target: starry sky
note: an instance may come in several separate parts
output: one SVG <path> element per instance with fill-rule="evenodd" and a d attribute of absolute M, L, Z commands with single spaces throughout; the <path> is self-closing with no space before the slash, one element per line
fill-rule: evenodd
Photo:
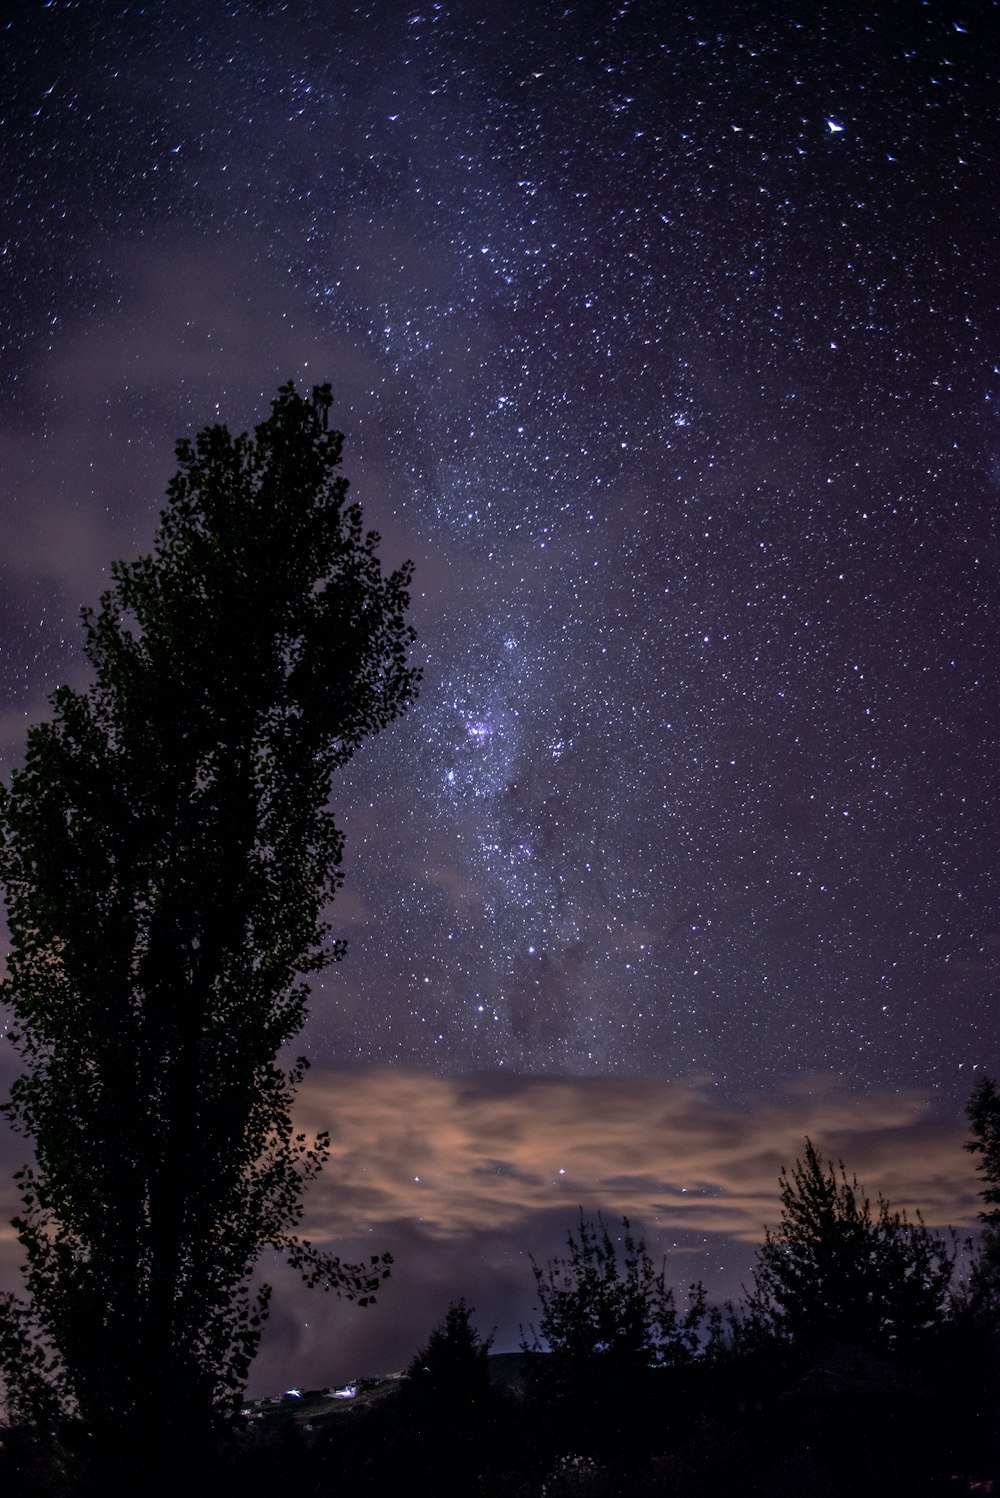
<path fill-rule="evenodd" d="M 362 1331 L 324 1310 L 316 1332 L 286 1286 L 260 1378 L 325 1369 L 332 1326 L 355 1360 L 400 1361 L 427 1329 L 427 1297 L 466 1294 L 514 1330 L 531 1293 L 525 1258 L 572 1222 L 577 1203 L 635 1214 L 657 1244 L 732 1294 L 769 1210 L 765 1188 L 806 1131 L 940 1222 L 972 1220 L 975 1185 L 958 1144 L 974 1069 L 997 1070 L 997 674 L 998 498 L 996 4 L 917 0 L 890 5 L 439 0 L 429 4 L 177 0 L 169 5 L 20 0 L 1 23 L 0 331 L 0 755 L 9 769 L 55 684 L 84 682 L 77 614 L 105 585 L 109 561 L 149 547 L 177 439 L 216 419 L 242 431 L 262 418 L 280 381 L 332 382 L 347 471 L 390 565 L 412 556 L 421 701 L 343 773 L 333 799 L 347 834 L 347 882 L 334 914 L 350 956 L 318 985 L 304 1044 L 314 1067 L 302 1108 L 341 1121 L 340 1175 L 317 1210 L 339 1240 L 371 1230 L 411 1253 L 395 1302 Z"/>

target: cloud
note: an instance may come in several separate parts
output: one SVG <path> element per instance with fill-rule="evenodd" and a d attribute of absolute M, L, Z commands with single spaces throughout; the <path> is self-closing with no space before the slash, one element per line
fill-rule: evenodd
<path fill-rule="evenodd" d="M 806 1134 L 828 1157 L 841 1158 L 870 1187 L 911 1211 L 919 1207 L 929 1225 L 968 1225 L 975 1217 L 975 1177 L 971 1162 L 961 1151 L 961 1126 L 934 1119 L 926 1098 L 915 1092 L 855 1095 L 831 1078 L 798 1081 L 780 1101 L 762 1095 L 737 1104 L 723 1101 L 710 1082 L 673 1083 L 653 1078 L 444 1077 L 389 1069 L 358 1074 L 311 1073 L 299 1099 L 298 1115 L 304 1127 L 332 1129 L 333 1155 L 327 1178 L 309 1197 L 310 1232 L 333 1239 L 356 1230 L 360 1219 L 370 1226 L 411 1219 L 432 1239 L 518 1228 L 564 1204 L 571 1219 L 576 1206 L 655 1222 L 662 1228 L 721 1234 L 750 1244 L 761 1239 L 763 1223 L 776 1221 L 778 1170 L 801 1154 Z"/>
<path fill-rule="evenodd" d="M 800 1155 L 807 1134 L 826 1157 L 843 1160 L 874 1196 L 881 1190 L 895 1205 L 921 1211 L 928 1226 L 966 1228 L 976 1221 L 977 1181 L 960 1120 L 940 1121 L 917 1091 L 856 1095 L 832 1078 L 797 1080 L 778 1102 L 764 1094 L 735 1103 L 722 1099 L 709 1080 L 679 1083 L 633 1076 L 582 1078 L 505 1077 L 496 1073 L 451 1077 L 388 1068 L 354 1074 L 315 1069 L 309 1073 L 296 1102 L 297 1125 L 310 1131 L 331 1130 L 331 1161 L 307 1198 L 307 1234 L 316 1241 L 333 1243 L 406 1221 L 430 1241 L 516 1231 L 529 1237 L 531 1220 L 557 1211 L 571 1224 L 578 1206 L 613 1217 L 626 1214 L 668 1233 L 679 1230 L 755 1243 L 778 1217 L 778 1173 Z"/>
<path fill-rule="evenodd" d="M 20 402 L 9 405 L 0 444 L 0 468 L 5 476 L 0 512 L 5 532 L 0 581 L 17 596 L 45 585 L 64 598 L 65 621 L 72 625 L 80 602 L 93 601 L 106 582 L 110 559 L 148 547 L 171 471 L 176 438 L 220 419 L 236 431 L 262 420 L 278 383 L 293 377 L 303 389 L 317 379 L 335 382 L 335 423 L 344 423 L 351 408 L 370 409 L 384 378 L 377 360 L 344 335 L 331 332 L 303 295 L 290 293 L 260 242 L 207 235 L 193 242 L 163 229 L 159 234 L 106 241 L 100 250 L 106 315 L 70 317 L 53 333 Z M 357 497 L 385 496 L 393 487 L 384 431 L 376 420 L 366 443 L 351 432 L 346 471 L 360 483 Z M 412 553 L 412 536 L 392 533 L 386 551 L 394 557 Z"/>
<path fill-rule="evenodd" d="M 376 1307 L 363 1311 L 304 1292 L 289 1274 L 272 1265 L 278 1311 L 255 1365 L 252 1388 L 261 1393 L 278 1387 L 291 1373 L 307 1384 L 400 1366 L 407 1361 L 454 1298 L 466 1295 L 484 1332 L 496 1327 L 498 1351 L 518 1346 L 519 1329 L 534 1317 L 530 1256 L 542 1263 L 562 1253 L 579 1208 L 613 1222 L 626 1213 L 681 1287 L 700 1276 L 713 1299 L 738 1298 L 750 1275 L 763 1223 L 778 1222 L 778 1172 L 801 1154 L 806 1133 L 827 1156 L 841 1157 L 875 1196 L 880 1189 L 897 1206 L 922 1210 L 928 1226 L 964 1228 L 976 1219 L 976 1180 L 959 1119 L 936 1116 L 929 1096 L 914 1091 L 856 1095 L 837 1078 L 804 1076 L 766 1095 L 725 1099 L 709 1078 L 676 1083 L 649 1077 L 542 1078 L 497 1074 L 451 1076 L 387 1069 L 354 1074 L 314 1070 L 299 1096 L 298 1118 L 303 1127 L 332 1129 L 333 1159 L 307 1200 L 307 1232 L 348 1257 L 389 1249 L 397 1261 Z"/>
<path fill-rule="evenodd" d="M 750 1274 L 764 1223 L 778 1223 L 778 1170 L 801 1155 L 806 1134 L 827 1157 L 842 1158 L 874 1197 L 880 1190 L 897 1206 L 921 1210 L 928 1226 L 966 1228 L 975 1222 L 977 1181 L 972 1159 L 963 1149 L 963 1120 L 937 1116 L 929 1096 L 912 1090 L 858 1095 L 833 1076 L 803 1076 L 770 1091 L 733 1100 L 707 1078 L 676 1082 L 638 1076 L 544 1077 L 490 1073 L 446 1076 L 390 1068 L 353 1073 L 314 1068 L 298 1094 L 296 1123 L 307 1130 L 331 1129 L 333 1158 L 306 1198 L 305 1236 L 350 1260 L 389 1250 L 396 1264 L 376 1307 L 362 1310 L 309 1290 L 269 1252 L 260 1272 L 275 1285 L 274 1309 L 249 1388 L 256 1395 L 295 1383 L 310 1386 L 401 1366 L 415 1352 L 452 1300 L 463 1294 L 477 1308 L 484 1333 L 496 1326 L 498 1351 L 518 1346 L 518 1328 L 534 1316 L 530 1257 L 542 1262 L 561 1254 L 580 1208 L 613 1224 L 627 1214 L 680 1287 L 702 1277 L 713 1300 L 738 1297 Z M 0 1288 L 15 1283 L 16 1247 L 10 1228 L 0 1231 Z M 10 1169 L 25 1156 L 25 1141 L 5 1137 L 2 1154 Z M 8 1219 L 16 1207 L 8 1170 L 2 1178 L 1 1216 Z"/>

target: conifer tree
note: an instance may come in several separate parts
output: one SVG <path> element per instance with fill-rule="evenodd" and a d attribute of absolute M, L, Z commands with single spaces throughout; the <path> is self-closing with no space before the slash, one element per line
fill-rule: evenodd
<path fill-rule="evenodd" d="M 486 1400 L 489 1389 L 488 1357 L 493 1341 L 492 1335 L 483 1340 L 472 1322 L 473 1309 L 462 1299 L 450 1305 L 443 1321 L 432 1330 L 426 1344 L 414 1356 L 407 1369 L 408 1388 L 418 1399 L 431 1400 L 454 1409 L 456 1403 L 462 1407 Z"/>

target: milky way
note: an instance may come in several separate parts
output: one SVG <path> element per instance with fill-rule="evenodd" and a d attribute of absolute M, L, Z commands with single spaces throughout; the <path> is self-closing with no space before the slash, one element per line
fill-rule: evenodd
<path fill-rule="evenodd" d="M 21 5 L 4 31 L 3 354 L 2 731 L 10 763 L 50 687 L 79 669 L 75 610 L 100 589 L 104 564 L 149 542 L 175 437 L 214 419 L 251 426 L 282 379 L 330 379 L 354 490 L 393 556 L 415 555 L 414 613 L 425 680 L 419 705 L 352 765 L 334 798 L 347 832 L 346 965 L 326 977 L 306 1039 L 318 1060 L 469 1070 L 707 1075 L 733 1090 L 820 1069 L 864 1087 L 924 1085 L 960 1102 L 975 1065 L 995 1065 L 998 968 L 996 732 L 999 435 L 996 412 L 996 6 L 575 5 L 76 4 Z"/>

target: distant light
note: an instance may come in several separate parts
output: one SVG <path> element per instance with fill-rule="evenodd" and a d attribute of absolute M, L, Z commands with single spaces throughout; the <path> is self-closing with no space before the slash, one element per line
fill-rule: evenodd
<path fill-rule="evenodd" d="M 843 133 L 845 127 L 828 118 L 826 122 L 830 134 Z"/>

